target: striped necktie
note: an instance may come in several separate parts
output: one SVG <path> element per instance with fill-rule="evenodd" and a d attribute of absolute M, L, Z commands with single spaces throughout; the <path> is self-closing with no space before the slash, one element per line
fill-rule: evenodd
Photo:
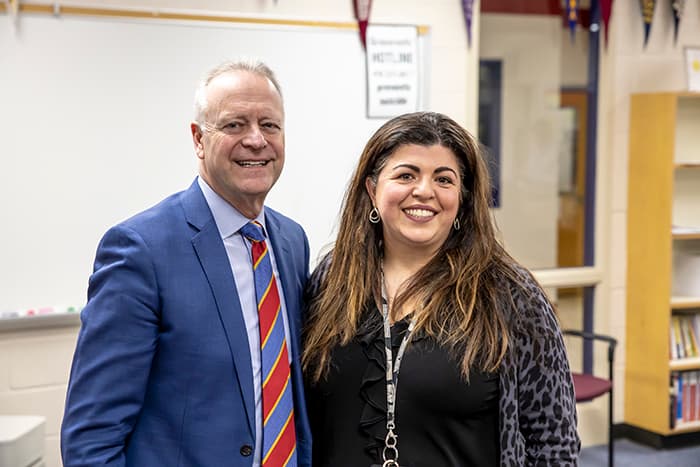
<path fill-rule="evenodd" d="M 296 466 L 296 443 L 289 361 L 279 294 L 262 226 L 254 221 L 242 227 L 241 232 L 252 244 L 252 256 L 256 296 L 258 307 L 261 350 L 262 374 L 263 438 L 262 467 Z"/>

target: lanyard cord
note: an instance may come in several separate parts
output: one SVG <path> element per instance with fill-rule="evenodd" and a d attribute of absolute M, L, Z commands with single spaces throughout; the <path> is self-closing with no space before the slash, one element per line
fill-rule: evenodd
<path fill-rule="evenodd" d="M 416 323 L 415 318 L 412 318 L 399 347 L 394 366 L 392 351 L 391 333 L 386 290 L 382 273 L 382 312 L 384 333 L 386 364 L 387 406 L 387 434 L 385 440 L 385 445 L 382 451 L 382 455 L 384 462 L 382 467 L 400 467 L 398 463 L 398 450 L 397 445 L 398 437 L 394 431 L 395 427 L 395 407 L 400 365 L 407 346 L 411 338 Z"/>

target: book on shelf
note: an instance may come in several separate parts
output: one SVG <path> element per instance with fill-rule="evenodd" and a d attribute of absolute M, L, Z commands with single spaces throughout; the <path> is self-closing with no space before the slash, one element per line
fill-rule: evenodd
<path fill-rule="evenodd" d="M 683 332 L 684 342 L 686 349 L 686 357 L 697 357 L 698 355 L 696 339 L 694 334 L 692 321 L 697 315 L 687 316 L 680 317 L 681 324 L 681 328 Z"/>
<path fill-rule="evenodd" d="M 676 314 L 671 316 L 671 328 L 669 333 L 670 343 L 669 341 L 670 355 L 672 360 L 677 360 L 685 358 L 689 358 L 700 357 L 700 313 L 694 313 L 689 315 L 678 315 Z"/>
<path fill-rule="evenodd" d="M 669 424 L 672 429 L 677 427 L 681 424 L 696 422 L 700 421 L 700 370 L 695 370 L 691 371 L 672 372 L 669 387 Z"/>
<path fill-rule="evenodd" d="M 689 393 L 688 400 L 689 404 L 688 415 L 688 421 L 694 421 L 698 420 L 697 412 L 696 407 L 696 403 L 698 399 L 697 395 L 698 383 L 698 371 L 693 371 L 695 372 L 690 372 L 689 379 L 688 389 Z"/>
<path fill-rule="evenodd" d="M 670 334 L 671 340 L 670 344 L 671 350 L 671 358 L 675 360 L 684 358 L 684 348 L 682 345 L 679 317 L 675 315 L 671 317 L 671 329 Z"/>
<path fill-rule="evenodd" d="M 670 358 L 673 360 L 700 357 L 700 312 L 687 315 L 679 315 L 675 314 L 671 316 L 671 324 L 669 333 L 670 341 Z"/>
<path fill-rule="evenodd" d="M 678 403 L 677 396 L 677 378 L 675 373 L 671 373 L 669 387 L 669 425 L 671 429 L 674 429 L 676 425 L 677 415 L 677 407 Z"/>
<path fill-rule="evenodd" d="M 675 318 L 676 317 L 672 316 L 671 321 L 671 326 L 669 326 L 669 344 L 670 357 L 672 360 L 676 360 L 680 358 L 677 345 L 676 332 L 675 322 Z"/>

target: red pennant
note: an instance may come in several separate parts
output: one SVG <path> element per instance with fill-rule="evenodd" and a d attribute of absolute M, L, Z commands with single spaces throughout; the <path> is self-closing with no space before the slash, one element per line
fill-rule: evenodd
<path fill-rule="evenodd" d="M 611 15 L 612 10 L 612 6 L 613 0 L 600 0 L 601 14 L 602 21 L 604 26 L 604 35 L 605 45 L 607 46 L 608 42 L 609 32 L 609 23 Z"/>
<path fill-rule="evenodd" d="M 356 20 L 357 20 L 360 34 L 360 38 L 363 48 L 366 49 L 366 31 L 370 14 L 371 4 L 371 0 L 353 0 L 353 7 Z"/>

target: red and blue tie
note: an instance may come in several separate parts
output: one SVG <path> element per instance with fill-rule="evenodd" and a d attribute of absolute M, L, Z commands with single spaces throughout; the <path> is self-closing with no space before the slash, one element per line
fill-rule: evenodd
<path fill-rule="evenodd" d="M 255 221 L 245 225 L 240 231 L 252 244 L 252 257 L 256 297 L 258 306 L 262 369 L 262 402 L 263 412 L 262 467 L 296 466 L 296 442 L 293 407 L 293 401 L 288 352 L 287 348 L 279 294 L 262 226 Z"/>

